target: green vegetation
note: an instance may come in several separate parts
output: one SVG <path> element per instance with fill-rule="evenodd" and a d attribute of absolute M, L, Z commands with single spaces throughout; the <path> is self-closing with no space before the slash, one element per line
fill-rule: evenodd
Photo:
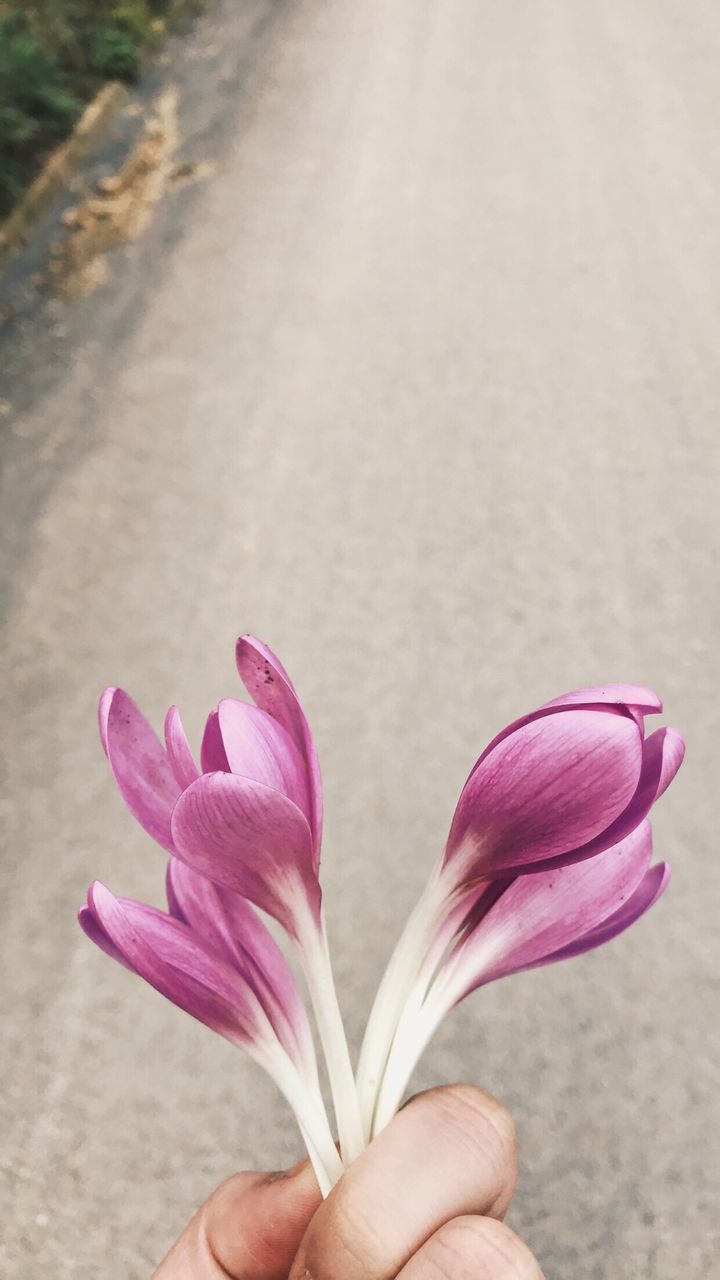
<path fill-rule="evenodd" d="M 85 104 L 108 79 L 131 81 L 138 75 L 140 49 L 150 37 L 154 20 L 178 5 L 174 0 L 0 0 L 0 217 L 7 213 L 50 151 L 69 130 Z"/>

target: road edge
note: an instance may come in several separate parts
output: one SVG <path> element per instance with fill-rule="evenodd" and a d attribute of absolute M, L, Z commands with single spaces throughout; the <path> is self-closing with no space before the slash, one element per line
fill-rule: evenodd
<path fill-rule="evenodd" d="M 24 246 L 34 226 L 72 175 L 77 163 L 87 152 L 102 130 L 109 118 L 129 96 L 127 85 L 119 81 L 111 81 L 103 87 L 87 106 L 66 141 L 53 151 L 44 166 L 5 221 L 0 226 L 0 267 L 6 263 L 14 251 Z"/>
<path fill-rule="evenodd" d="M 0 270 L 4 267 L 16 252 L 26 245 L 35 226 L 74 173 L 77 165 L 101 134 L 108 121 L 130 96 L 130 86 L 121 81 L 115 80 L 106 83 L 86 106 L 70 134 L 50 155 L 42 168 L 6 219 L 0 223 Z M 175 0 L 166 18 L 157 20 L 150 38 L 140 55 L 141 65 L 146 65 L 162 40 L 185 14 L 199 13 L 198 0 Z"/>

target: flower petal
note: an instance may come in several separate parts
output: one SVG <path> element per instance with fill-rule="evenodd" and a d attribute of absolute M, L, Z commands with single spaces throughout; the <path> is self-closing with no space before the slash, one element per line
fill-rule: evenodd
<path fill-rule="evenodd" d="M 219 772 L 230 772 L 230 766 L 227 757 L 220 729 L 218 710 L 212 710 L 207 719 L 201 745 L 201 765 L 203 773 Z"/>
<path fill-rule="evenodd" d="M 569 709 L 615 707 L 619 710 L 625 708 L 643 730 L 642 718 L 644 714 L 655 714 L 662 711 L 662 702 L 654 691 L 643 686 L 620 684 L 607 684 L 603 686 L 592 686 L 568 692 L 547 702 L 535 710 L 513 721 L 494 737 L 482 753 L 474 766 L 470 776 L 499 743 L 525 725 L 551 714 Z"/>
<path fill-rule="evenodd" d="M 600 946 L 622 933 L 646 913 L 655 903 L 663 893 L 671 877 L 671 869 L 667 863 L 661 862 L 647 870 L 642 880 L 633 893 L 619 909 L 597 926 L 571 943 L 545 957 L 540 963 L 550 963 L 583 954 Z"/>
<path fill-rule="evenodd" d="M 147 905 L 116 897 L 96 881 L 89 889 L 87 910 L 94 920 L 95 930 L 88 934 L 97 942 L 99 933 L 105 934 L 106 944 L 98 943 L 110 954 L 117 951 L 125 964 L 174 1003 L 225 1037 L 254 1051 L 271 1033 L 258 1002 L 251 989 L 220 955 L 209 948 L 184 924 Z"/>
<path fill-rule="evenodd" d="M 307 772 L 302 758 L 291 736 L 271 715 L 254 705 L 234 699 L 225 699 L 218 706 L 219 726 L 230 771 L 262 783 L 284 793 L 310 818 Z"/>
<path fill-rule="evenodd" d="M 652 856 L 652 836 L 649 822 L 645 822 L 624 841 L 594 858 L 570 866 L 516 877 L 479 922 L 463 939 L 447 964 L 446 979 L 458 1000 L 479 985 L 535 965 L 594 929 L 626 903 L 644 876 Z"/>
<path fill-rule="evenodd" d="M 107 738 L 107 723 L 111 702 L 117 690 L 112 686 L 105 689 L 100 698 L 98 708 L 98 723 L 100 738 L 106 757 L 108 753 Z"/>
<path fill-rule="evenodd" d="M 168 901 L 171 914 L 188 924 L 198 935 L 223 954 L 255 991 L 280 1041 L 294 1060 L 309 1067 L 314 1074 L 314 1048 L 307 1016 L 291 971 L 281 951 L 267 927 L 247 900 L 230 890 L 217 886 L 177 858 L 171 858 L 168 865 L 167 878 Z"/>
<path fill-rule="evenodd" d="M 458 871 L 465 878 L 476 874 L 488 878 L 515 867 L 531 867 L 538 862 L 562 856 L 604 832 L 628 804 L 636 790 L 642 762 L 642 740 L 634 719 L 611 708 L 573 708 L 563 713 L 550 715 L 527 723 L 502 740 L 472 773 L 461 795 L 452 824 L 445 857 L 447 867 L 457 857 Z"/>
<path fill-rule="evenodd" d="M 614 822 L 600 835 L 559 860 L 555 865 L 564 865 L 594 856 L 603 850 L 620 842 L 646 818 L 656 800 L 665 792 L 682 764 L 685 752 L 685 743 L 681 734 L 673 728 L 665 727 L 654 732 L 644 741 L 642 766 L 637 788 L 629 804 Z"/>
<path fill-rule="evenodd" d="M 654 714 L 662 712 L 663 708 L 661 700 L 655 692 L 647 687 L 627 684 L 607 684 L 603 686 L 591 686 L 569 692 L 547 702 L 539 710 L 544 710 L 581 705 L 588 706 L 595 706 L 612 704 L 620 707 L 624 706 L 645 714 Z"/>
<path fill-rule="evenodd" d="M 122 689 L 114 689 L 110 698 L 107 690 L 100 702 L 101 735 L 104 739 L 109 762 L 119 789 L 129 809 L 151 837 L 169 851 L 173 851 L 170 823 L 172 810 L 180 790 L 165 750 L 154 731 L 131 698 Z"/>
<path fill-rule="evenodd" d="M 248 899 L 277 919 L 293 934 L 296 921 L 309 904 L 313 919 L 319 919 L 321 891 L 313 869 L 312 835 L 304 814 L 283 794 L 258 782 L 232 773 L 209 773 L 197 780 L 182 794 L 173 812 L 172 829 L 178 856 L 203 875 Z"/>
<path fill-rule="evenodd" d="M 243 683 L 257 705 L 281 724 L 290 734 L 303 757 L 307 766 L 310 813 L 309 820 L 313 835 L 315 867 L 319 864 L 323 817 L 322 784 L 317 752 L 310 728 L 291 680 L 280 661 L 268 647 L 252 636 L 245 635 L 238 638 L 236 650 L 237 667 Z"/>
<path fill-rule="evenodd" d="M 167 712 L 164 729 L 166 748 L 171 767 L 179 786 L 183 789 L 199 776 L 199 771 L 194 759 L 177 707 L 173 706 Z"/>
<path fill-rule="evenodd" d="M 78 912 L 78 922 L 86 935 L 91 940 L 108 956 L 121 964 L 131 972 L 136 972 L 111 940 L 88 906 L 84 905 Z"/>

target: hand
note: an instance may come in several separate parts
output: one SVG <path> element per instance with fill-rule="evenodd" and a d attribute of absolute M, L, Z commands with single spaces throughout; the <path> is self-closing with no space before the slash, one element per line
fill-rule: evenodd
<path fill-rule="evenodd" d="M 321 1200 L 312 1171 L 306 1161 L 286 1174 L 240 1173 L 220 1187 L 197 1214 L 155 1274 L 156 1280 L 419 1280 L 543 1280 L 540 1268 L 524 1244 L 502 1222 L 516 1184 L 515 1133 L 510 1115 L 490 1096 L 470 1086 L 451 1086 L 418 1095 L 355 1162 L 325 1202 Z"/>

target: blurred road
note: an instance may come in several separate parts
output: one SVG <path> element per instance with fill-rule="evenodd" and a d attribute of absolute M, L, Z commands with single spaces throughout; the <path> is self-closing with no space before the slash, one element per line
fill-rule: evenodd
<path fill-rule="evenodd" d="M 504 721 L 566 688 L 615 678 L 654 684 L 690 743 L 685 771 L 657 813 L 656 850 L 674 861 L 674 884 L 652 917 L 603 953 L 492 987 L 454 1015 L 426 1056 L 415 1087 L 458 1077 L 484 1083 L 516 1112 L 523 1172 L 511 1223 L 538 1253 L 549 1280 L 708 1280 L 719 1251 L 709 1136 L 718 1117 L 716 746 L 719 606 L 717 588 L 720 261 L 717 7 L 708 0 L 472 0 L 250 4 L 224 0 L 169 50 L 137 95 L 178 88 L 183 158 L 205 165 L 204 177 L 164 196 L 143 236 L 111 256 L 109 282 L 87 298 L 23 301 L 5 344 L 6 687 L 3 696 L 8 844 L 0 942 L 4 979 L 2 1097 L 3 1277 L 144 1278 L 196 1203 L 234 1168 L 291 1161 L 300 1151 L 287 1112 L 255 1068 L 92 949 L 72 919 L 89 879 L 99 876 L 118 892 L 160 900 L 164 860 L 122 810 L 95 737 L 95 699 L 107 682 L 125 685 L 157 722 L 175 699 L 196 737 L 206 708 L 235 689 L 233 638 L 247 628 L 270 641 L 294 675 L 317 733 L 327 788 L 326 890 L 341 994 L 354 1044 L 389 948 L 444 837 L 456 795 L 475 754 Z"/>

